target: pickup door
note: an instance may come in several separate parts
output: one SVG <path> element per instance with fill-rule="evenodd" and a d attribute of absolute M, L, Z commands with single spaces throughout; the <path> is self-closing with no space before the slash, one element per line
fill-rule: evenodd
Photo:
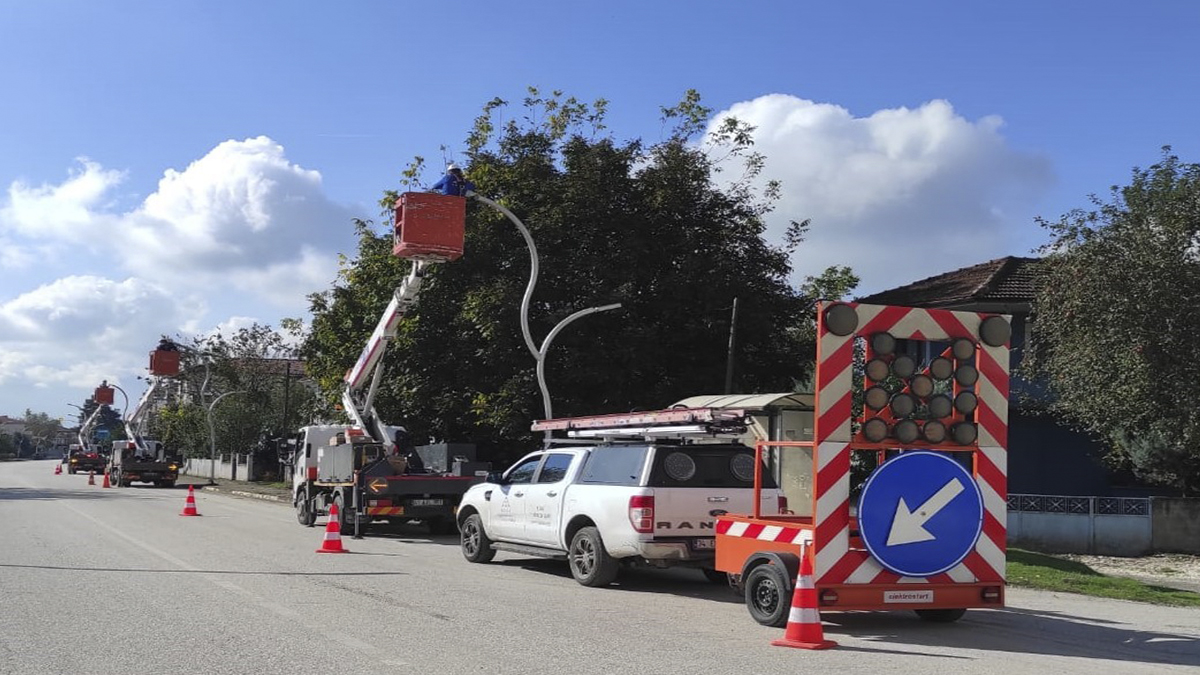
<path fill-rule="evenodd" d="M 486 528 L 494 540 L 537 544 L 545 546 L 557 546 L 558 534 L 561 524 L 562 501 L 577 453 L 553 451 L 528 455 L 506 472 L 504 482 L 491 490 Z"/>
<path fill-rule="evenodd" d="M 559 533 L 561 526 L 564 493 L 572 476 L 576 458 L 583 456 L 571 453 L 547 452 L 533 483 L 529 485 L 525 495 L 526 503 L 524 540 L 538 545 L 559 547 Z"/>

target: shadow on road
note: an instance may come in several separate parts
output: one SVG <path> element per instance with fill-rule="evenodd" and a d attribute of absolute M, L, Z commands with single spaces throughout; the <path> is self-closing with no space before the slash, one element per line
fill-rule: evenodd
<path fill-rule="evenodd" d="M 1173 665 L 1200 665 L 1200 640 L 1196 636 L 1131 629 L 1120 623 L 1103 621 L 1061 613 L 1009 607 L 995 610 L 970 610 L 958 623 L 941 625 L 924 622 L 907 612 L 822 612 L 822 619 L 836 626 L 833 634 L 844 633 L 866 641 L 981 650 Z M 1129 612 L 1144 613 L 1152 610 L 1154 606 L 1129 603 Z"/>
<path fill-rule="evenodd" d="M 63 566 L 18 564 L 6 564 L 0 563 L 0 568 L 11 568 L 57 570 L 75 572 L 108 572 L 126 574 L 140 573 L 155 574 L 207 574 L 230 575 L 262 576 L 303 577 L 343 577 L 366 576 L 409 576 L 407 572 L 394 571 L 337 572 L 304 572 L 270 571 L 214 570 L 161 569 Z"/>
<path fill-rule="evenodd" d="M 0 501 L 9 500 L 53 500 L 76 499 L 99 499 L 111 497 L 112 493 L 97 486 L 89 486 L 85 489 L 54 489 L 15 487 L 0 487 Z"/>
<path fill-rule="evenodd" d="M 614 592 L 660 593 L 740 604 L 745 600 L 737 595 L 726 585 L 715 584 L 707 580 L 699 570 L 681 568 L 665 570 L 633 567 L 635 568 L 622 568 L 616 582 L 605 589 Z M 537 558 L 507 558 L 490 563 L 497 566 L 517 567 L 533 572 L 556 576 L 566 579 L 573 579 L 567 561 Z"/>

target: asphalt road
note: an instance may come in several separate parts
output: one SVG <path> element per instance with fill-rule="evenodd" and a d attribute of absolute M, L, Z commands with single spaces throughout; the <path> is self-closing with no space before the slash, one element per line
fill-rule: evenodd
<path fill-rule="evenodd" d="M 955 625 L 926 624 L 907 613 L 825 613 L 825 635 L 840 647 L 819 653 L 770 646 L 783 631 L 755 625 L 738 599 L 689 570 L 632 572 L 612 589 L 588 589 L 575 584 L 562 564 L 500 555 L 492 565 L 470 565 L 461 558 L 455 537 L 431 538 L 418 529 L 360 540 L 344 539 L 350 555 L 318 555 L 323 528 L 302 528 L 287 505 L 197 491 L 199 518 L 180 517 L 187 490 L 88 487 L 86 476 L 52 475 L 53 462 L 0 462 L 0 675 L 151 673 L 305 674 L 310 673 L 553 673 L 557 674 L 680 673 L 794 673 L 819 668 L 838 673 L 1081 673 L 1196 673 L 1200 663 L 1200 611 L 1010 589 L 1008 609 L 971 612 Z"/>

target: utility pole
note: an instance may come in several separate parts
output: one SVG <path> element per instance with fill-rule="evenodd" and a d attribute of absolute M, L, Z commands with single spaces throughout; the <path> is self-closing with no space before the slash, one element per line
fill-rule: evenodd
<path fill-rule="evenodd" d="M 735 351 L 738 299 L 736 296 L 733 300 L 730 323 L 725 383 L 725 388 L 724 393 L 729 394 L 733 393 L 734 356 Z"/>

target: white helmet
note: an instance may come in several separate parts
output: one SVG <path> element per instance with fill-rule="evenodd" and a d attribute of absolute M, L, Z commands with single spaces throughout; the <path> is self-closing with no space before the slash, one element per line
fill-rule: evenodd
<path fill-rule="evenodd" d="M 445 170 L 450 171 L 461 169 L 458 165 L 454 163 L 450 163 Z"/>

